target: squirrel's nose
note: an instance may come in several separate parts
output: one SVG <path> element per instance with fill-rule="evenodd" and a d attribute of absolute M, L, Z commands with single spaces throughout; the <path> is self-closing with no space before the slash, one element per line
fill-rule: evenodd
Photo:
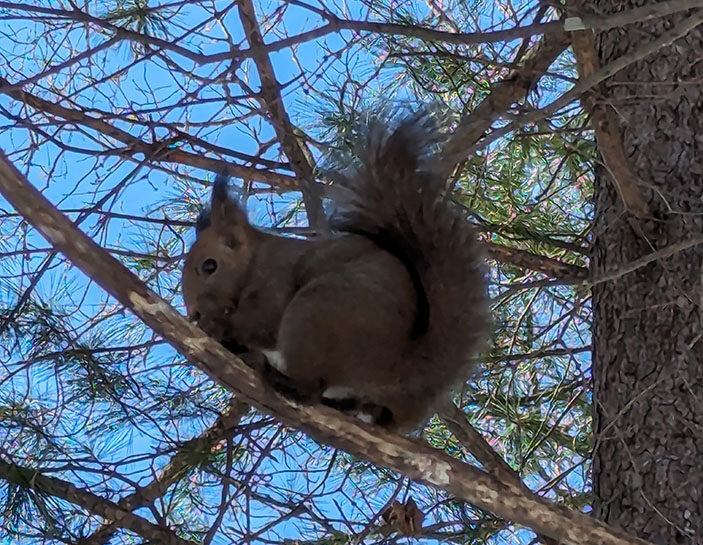
<path fill-rule="evenodd" d="M 195 311 L 189 314 L 189 320 L 197 324 L 199 321 L 201 317 L 201 314 L 197 311 Z"/>

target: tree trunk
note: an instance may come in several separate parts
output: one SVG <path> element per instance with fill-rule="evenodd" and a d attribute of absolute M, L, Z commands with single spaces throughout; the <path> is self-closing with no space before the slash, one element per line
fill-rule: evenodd
<path fill-rule="evenodd" d="M 670 545 L 703 545 L 703 290 L 703 244 L 593 288 L 594 431 L 596 439 L 593 470 L 596 516 L 655 543 Z M 600 89 L 603 98 L 613 107 L 609 114 L 620 121 L 625 152 L 654 218 L 638 220 L 628 217 L 610 178 L 603 169 L 597 171 L 595 187 L 596 216 L 592 265 L 595 276 L 674 243 L 703 235 L 703 35 L 700 28 L 673 45 L 617 74 Z M 687 15 L 607 31 L 596 37 L 602 66 L 666 31 Z M 595 11 L 604 14 L 632 8 L 644 2 L 596 0 Z"/>

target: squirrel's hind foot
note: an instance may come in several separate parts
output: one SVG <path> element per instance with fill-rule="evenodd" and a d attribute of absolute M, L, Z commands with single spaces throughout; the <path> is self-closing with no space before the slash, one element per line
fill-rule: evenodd
<path fill-rule="evenodd" d="M 277 369 L 266 359 L 260 373 L 264 381 L 280 394 L 300 404 L 316 404 L 320 399 L 320 395 L 323 389 L 321 384 L 302 384 L 294 380 Z"/>
<path fill-rule="evenodd" d="M 394 420 L 392 411 L 384 406 L 368 402 L 361 402 L 355 398 L 330 398 L 322 397 L 321 404 L 339 411 L 348 415 L 353 416 L 366 423 L 373 424 L 386 428 L 392 427 Z"/>
<path fill-rule="evenodd" d="M 384 406 L 373 403 L 363 403 L 359 409 L 357 416 L 360 419 L 384 428 L 391 428 L 394 424 L 394 418 L 391 410 Z"/>
<path fill-rule="evenodd" d="M 322 397 L 321 402 L 322 405 L 329 407 L 346 414 L 352 413 L 356 411 L 358 407 L 358 400 L 353 398 L 332 398 Z"/>

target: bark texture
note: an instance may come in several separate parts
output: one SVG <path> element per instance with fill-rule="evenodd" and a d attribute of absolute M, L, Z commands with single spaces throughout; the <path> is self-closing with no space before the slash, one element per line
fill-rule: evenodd
<path fill-rule="evenodd" d="M 596 514 L 602 519 L 654 543 L 670 545 L 699 545 L 703 543 L 703 302 L 703 245 L 698 245 L 617 279 L 594 287 L 594 423 L 596 442 L 593 470 L 594 491 L 597 497 Z M 595 192 L 596 212 L 592 266 L 596 276 L 668 245 L 700 235 L 703 231 L 703 35 L 700 26 L 685 38 L 620 72 L 601 88 L 601 99 L 611 104 L 619 117 L 625 153 L 653 218 L 640 220 L 627 213 L 612 181 L 602 169 L 597 175 Z M 601 66 L 629 52 L 643 42 L 661 34 L 688 15 L 684 13 L 663 19 L 604 32 L 596 37 Z M 615 0 L 599 0 L 591 5 L 598 14 L 616 13 L 646 3 Z"/>

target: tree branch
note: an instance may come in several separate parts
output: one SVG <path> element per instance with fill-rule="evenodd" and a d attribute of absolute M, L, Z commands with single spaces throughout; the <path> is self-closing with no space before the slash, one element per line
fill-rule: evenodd
<path fill-rule="evenodd" d="M 522 249 L 518 249 L 487 241 L 479 240 L 479 244 L 488 256 L 498 262 L 529 270 L 541 272 L 558 279 L 564 284 L 576 283 L 587 278 L 589 274 L 588 269 L 580 266 L 562 262 L 558 260 L 533 253 Z M 311 235 L 315 231 L 308 227 L 286 227 L 276 230 L 280 233 L 291 233 L 299 235 Z M 335 186 L 323 186 L 326 195 L 331 195 L 326 190 Z"/>
<path fill-rule="evenodd" d="M 562 262 L 555 259 L 542 256 L 523 250 L 508 247 L 488 242 L 484 242 L 484 246 L 489 256 L 498 261 L 511 264 L 519 267 L 542 272 L 551 276 L 567 282 L 574 282 L 588 277 L 588 269 L 575 265 Z"/>
<path fill-rule="evenodd" d="M 84 489 L 79 488 L 67 481 L 43 475 L 39 470 L 23 467 L 0 460 L 0 477 L 22 487 L 38 491 L 58 497 L 77 505 L 108 520 L 113 521 L 115 525 L 133 531 L 150 540 L 170 545 L 194 545 L 194 542 L 180 538 L 167 529 L 156 525 L 108 500 L 100 497 Z"/>
<path fill-rule="evenodd" d="M 238 425 L 242 416 L 249 410 L 249 406 L 234 399 L 228 410 L 218 417 L 217 421 L 201 435 L 184 443 L 161 471 L 160 475 L 149 484 L 143 487 L 139 487 L 135 492 L 119 500 L 116 504 L 121 508 L 131 511 L 150 504 L 165 493 L 172 484 L 177 481 L 184 471 L 192 466 L 192 454 L 209 450 L 216 443 L 230 434 Z M 114 522 L 110 522 L 86 538 L 81 540 L 80 545 L 101 545 L 108 542 L 116 532 L 119 526 Z"/>
<path fill-rule="evenodd" d="M 70 122 L 89 127 L 108 137 L 125 144 L 128 148 L 118 150 L 120 154 L 131 156 L 140 153 L 157 161 L 173 162 L 217 172 L 226 168 L 230 174 L 247 180 L 264 182 L 285 189 L 299 189 L 297 180 L 290 176 L 266 170 L 243 166 L 170 147 L 182 138 L 176 135 L 172 141 L 165 141 L 149 143 L 143 141 L 139 138 L 100 119 L 78 110 L 68 108 L 28 93 L 12 85 L 0 76 L 0 92 L 33 108 L 44 113 L 60 117 Z"/>
<path fill-rule="evenodd" d="M 273 66 L 264 46 L 264 41 L 257 21 L 252 0 L 240 0 L 238 6 L 241 21 L 247 37 L 261 82 L 260 101 L 269 114 L 271 122 L 277 135 L 277 139 L 290 162 L 291 167 L 298 177 L 309 222 L 318 232 L 326 231 L 326 222 L 323 211 L 320 191 L 314 180 L 312 155 L 296 132 L 284 107 L 281 90 L 274 73 Z"/>
<path fill-rule="evenodd" d="M 534 86 L 554 61 L 566 48 L 569 44 L 569 36 L 565 33 L 561 32 L 545 36 L 523 59 L 520 65 L 513 70 L 504 80 L 497 84 L 488 96 L 469 114 L 462 118 L 443 150 L 443 163 L 447 172 L 451 171 L 456 164 L 464 160 L 468 155 L 469 151 L 499 117 L 518 99 L 526 95 Z"/>
<path fill-rule="evenodd" d="M 693 247 L 703 244 L 703 236 L 699 235 L 690 239 L 682 241 L 672 244 L 654 252 L 650 253 L 623 265 L 611 271 L 604 272 L 591 280 L 583 282 L 584 286 L 592 287 L 599 284 L 612 281 L 631 273 L 655 261 L 667 258 Z"/>
<path fill-rule="evenodd" d="M 485 362 L 493 363 L 506 362 L 515 362 L 533 359 L 540 359 L 549 357 L 568 356 L 589 352 L 592 348 L 589 344 L 588 346 L 584 346 L 568 348 L 546 349 L 537 350 L 532 352 L 508 354 L 499 356 L 483 358 Z"/>
<path fill-rule="evenodd" d="M 493 475 L 504 482 L 523 489 L 527 495 L 531 493 L 520 477 L 519 473 L 512 468 L 499 453 L 494 450 L 486 440 L 467 419 L 465 414 L 452 402 L 447 402 L 440 410 L 439 415 L 457 440 L 461 442 L 478 461 Z M 552 538 L 539 535 L 539 539 L 549 545 L 560 545 Z"/>
<path fill-rule="evenodd" d="M 703 8 L 694 11 L 670 30 L 632 50 L 580 80 L 568 91 L 544 107 L 536 109 L 521 115 L 505 126 L 493 131 L 465 152 L 469 154 L 486 147 L 496 140 L 525 124 L 545 118 L 578 99 L 586 92 L 630 65 L 647 57 L 670 45 L 679 39 L 684 37 L 703 23 Z"/>
<path fill-rule="evenodd" d="M 524 486 L 517 472 L 497 453 L 477 430 L 468 422 L 465 414 L 452 402 L 448 402 L 441 408 L 439 415 L 452 433 L 488 471 L 503 482 L 522 487 Z"/>
<path fill-rule="evenodd" d="M 618 116 L 614 109 L 609 104 L 600 104 L 595 93 L 589 91 L 584 93 L 581 99 L 584 109 L 591 114 L 591 123 L 594 130 L 599 151 L 607 168 L 611 175 L 610 177 L 627 210 L 636 216 L 640 217 L 651 216 L 648 204 L 639 188 L 639 180 L 632 170 L 624 150 L 617 122 Z M 580 78 L 585 78 L 596 72 L 600 66 L 597 55 L 594 34 L 589 30 L 583 30 L 572 33 L 572 45 L 577 61 Z M 571 3 L 579 5 L 579 1 L 575 0 Z"/>
<path fill-rule="evenodd" d="M 27 182 L 17 169 L 0 152 L 0 193 L 58 250 L 65 254 L 77 267 L 138 316 L 182 355 L 205 371 L 213 379 L 239 394 L 241 400 L 252 404 L 262 411 L 279 417 L 287 424 L 303 431 L 319 442 L 330 444 L 379 465 L 401 473 L 409 478 L 443 490 L 477 506 L 567 544 L 590 545 L 646 545 L 645 541 L 631 537 L 623 532 L 563 506 L 556 505 L 528 493 L 517 486 L 502 482 L 488 474 L 418 442 L 389 433 L 378 427 L 367 425 L 327 407 L 301 406 L 277 394 L 262 382 L 254 371 L 178 313 L 100 246 L 73 225 L 71 221 L 55 209 L 35 187 Z"/>
<path fill-rule="evenodd" d="M 603 15 L 587 14 L 562 20 L 516 27 L 494 31 L 461 33 L 444 31 L 412 25 L 356 20 L 342 19 L 325 10 L 315 8 L 307 4 L 295 3 L 318 14 L 328 22 L 323 26 L 263 46 L 263 50 L 269 53 L 322 37 L 328 34 L 345 30 L 378 34 L 406 36 L 428 41 L 462 45 L 503 42 L 521 38 L 526 39 L 536 35 L 561 34 L 565 31 L 591 29 L 600 31 L 648 20 L 699 7 L 701 0 L 670 0 L 662 1 L 614 14 Z M 99 18 L 78 9 L 66 10 L 13 2 L 0 1 L 0 8 L 18 11 L 40 13 L 62 19 L 92 24 L 111 32 L 116 40 L 127 40 L 180 55 L 199 65 L 217 63 L 233 59 L 241 60 L 254 57 L 258 52 L 253 48 L 209 54 L 198 53 L 171 41 L 133 31 L 114 24 L 107 19 Z"/>

